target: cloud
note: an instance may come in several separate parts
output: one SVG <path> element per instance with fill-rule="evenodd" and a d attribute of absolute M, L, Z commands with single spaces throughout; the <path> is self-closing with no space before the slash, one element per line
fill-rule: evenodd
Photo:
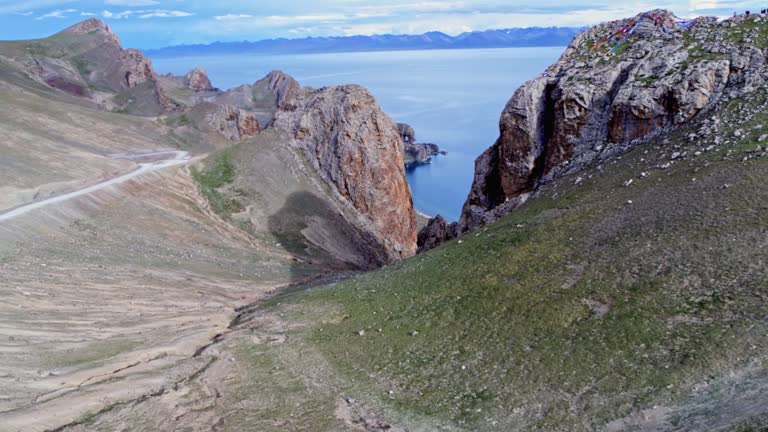
<path fill-rule="evenodd" d="M 710 10 L 734 10 L 732 9 L 740 10 L 749 9 L 750 7 L 757 7 L 754 1 L 730 0 L 689 0 L 689 11 Z"/>
<path fill-rule="evenodd" d="M 228 15 L 214 16 L 214 20 L 221 21 L 230 21 L 255 18 L 253 17 L 255 16 L 248 14 L 226 14 Z"/>
<path fill-rule="evenodd" d="M 35 18 L 37 20 L 42 20 L 50 18 L 67 18 L 67 14 L 79 12 L 75 9 L 65 9 L 63 10 L 55 10 Z"/>
<path fill-rule="evenodd" d="M 336 21 L 341 21 L 349 19 L 349 16 L 341 14 L 316 14 L 312 15 L 298 15 L 286 16 L 274 15 L 266 17 L 267 20 L 278 23 L 289 23 L 310 22 L 321 21 L 319 22 Z"/>
<path fill-rule="evenodd" d="M 119 6 L 136 7 L 147 6 L 151 6 L 159 4 L 159 2 L 155 0 L 105 0 L 104 4 L 108 5 Z"/>
<path fill-rule="evenodd" d="M 0 14 L 23 12 L 34 10 L 45 9 L 51 7 L 56 7 L 60 8 L 67 3 L 73 3 L 78 0 L 37 0 L 15 1 L 6 1 L 0 0 Z"/>
<path fill-rule="evenodd" d="M 172 18 L 187 17 L 195 15 L 189 12 L 174 10 L 156 10 L 154 11 L 149 11 L 142 13 L 140 13 L 139 18 L 143 19 L 154 18 Z"/>
<path fill-rule="evenodd" d="M 153 10 L 128 10 L 116 13 L 106 10 L 102 11 L 102 17 L 110 19 L 126 19 L 132 17 L 136 17 L 141 19 L 160 18 L 177 18 L 193 16 L 194 14 L 189 12 L 174 10 L 162 10 L 157 9 Z"/>
<path fill-rule="evenodd" d="M 97 14 L 89 12 L 81 12 L 80 15 L 85 17 L 96 16 Z"/>

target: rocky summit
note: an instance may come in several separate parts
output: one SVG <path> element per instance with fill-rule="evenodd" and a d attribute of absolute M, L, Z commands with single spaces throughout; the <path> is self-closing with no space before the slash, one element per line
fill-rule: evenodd
<path fill-rule="evenodd" d="M 602 24 L 584 31 L 575 38 L 559 60 L 538 77 L 528 82 L 516 91 L 501 115 L 499 140 L 477 159 L 474 182 L 458 223 L 458 233 L 466 232 L 495 220 L 522 204 L 543 184 L 625 151 L 640 143 L 681 126 L 704 119 L 718 107 L 734 99 L 748 97 L 766 84 L 766 49 L 768 45 L 768 18 L 764 15 L 745 15 L 722 21 L 709 17 L 683 21 L 667 10 L 653 10 L 631 18 Z"/>

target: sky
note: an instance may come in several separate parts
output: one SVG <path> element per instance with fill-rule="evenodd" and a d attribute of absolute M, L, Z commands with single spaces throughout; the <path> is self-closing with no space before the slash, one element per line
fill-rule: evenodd
<path fill-rule="evenodd" d="M 108 23 L 121 38 L 125 46 L 146 49 L 173 45 L 281 38 L 299 38 L 309 36 L 337 36 L 383 34 L 418 34 L 430 31 L 441 31 L 453 35 L 468 31 L 518 27 L 547 26 L 583 26 L 634 15 L 640 12 L 660 7 L 672 10 L 680 17 L 707 15 L 728 16 L 735 11 L 758 10 L 768 6 L 768 2 L 729 0 L 672 0 L 660 1 L 634 0 L 440 0 L 254 0 L 248 1 L 218 0 L 0 0 L 0 40 L 33 39 L 47 36 L 86 18 L 97 17 Z"/>

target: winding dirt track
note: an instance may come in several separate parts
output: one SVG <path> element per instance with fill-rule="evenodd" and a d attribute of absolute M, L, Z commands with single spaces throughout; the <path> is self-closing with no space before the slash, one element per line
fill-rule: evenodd
<path fill-rule="evenodd" d="M 185 151 L 179 151 L 168 150 L 147 153 L 112 155 L 111 158 L 118 159 L 137 160 L 157 157 L 167 155 L 172 156 L 172 158 L 152 162 L 140 163 L 138 168 L 126 174 L 68 193 L 20 206 L 0 214 L 0 222 L 10 220 L 34 210 L 53 204 L 63 202 L 84 195 L 92 193 L 111 186 L 123 183 L 144 174 L 173 166 L 185 164 L 191 159 L 191 155 Z"/>
<path fill-rule="evenodd" d="M 182 166 L 191 160 L 185 152 L 171 151 L 110 156 L 117 159 L 130 159 L 139 166 L 136 170 L 79 190 L 22 206 L 1 215 L 0 232 L 0 432 L 38 432 L 60 430 L 121 430 L 113 427 L 100 428 L 84 421 L 110 407 L 131 407 L 175 389 L 220 359 L 217 353 L 200 351 L 219 335 L 227 333 L 238 308 L 258 301 L 275 288 L 290 282 L 292 259 L 260 246 L 248 235 L 211 212 L 189 171 Z M 167 412 L 156 414 L 161 419 L 169 417 Z M 138 430 L 168 430 L 148 427 Z"/>

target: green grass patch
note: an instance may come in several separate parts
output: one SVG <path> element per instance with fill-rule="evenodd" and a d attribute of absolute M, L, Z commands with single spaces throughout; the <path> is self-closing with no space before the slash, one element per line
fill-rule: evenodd
<path fill-rule="evenodd" d="M 301 336 L 323 353 L 358 398 L 378 401 L 396 412 L 436 419 L 464 430 L 599 430 L 608 422 L 648 406 L 684 400 L 703 377 L 722 375 L 748 361 L 744 354 L 765 340 L 766 275 L 760 266 L 743 265 L 768 259 L 768 253 L 760 247 L 761 232 L 768 227 L 768 213 L 742 203 L 768 198 L 768 189 L 759 185 L 764 161 L 745 166 L 734 161 L 710 162 L 694 169 L 678 165 L 625 188 L 620 186 L 631 175 L 649 168 L 638 166 L 646 156 L 641 148 L 623 157 L 621 162 L 578 187 L 566 180 L 557 185 L 557 195 L 547 193 L 493 225 L 415 258 L 344 282 L 278 297 L 267 304 L 269 309 L 294 320 L 295 309 L 335 311 Z M 683 133 L 672 141 L 686 142 Z"/>
<path fill-rule="evenodd" d="M 236 191 L 223 191 L 222 189 L 233 183 L 235 175 L 235 169 L 232 159 L 232 149 L 228 149 L 217 153 L 206 159 L 204 170 L 192 169 L 192 176 L 197 183 L 201 192 L 205 195 L 213 210 L 218 214 L 229 219 L 233 213 L 240 212 L 245 208 L 238 198 L 240 193 Z"/>
<path fill-rule="evenodd" d="M 659 80 L 661 78 L 660 77 L 654 74 L 655 75 L 645 76 L 639 76 L 641 75 L 636 76 L 636 80 L 641 83 L 645 85 L 649 85 Z"/>

